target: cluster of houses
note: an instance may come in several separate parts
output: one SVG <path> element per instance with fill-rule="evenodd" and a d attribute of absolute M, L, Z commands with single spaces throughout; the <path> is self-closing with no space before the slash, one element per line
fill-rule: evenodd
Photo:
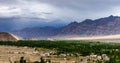
<path fill-rule="evenodd" d="M 79 54 L 79 56 L 75 58 L 76 57 L 71 58 L 73 57 L 70 58 L 69 56 L 69 60 L 67 56 L 69 55 L 67 54 L 68 55 L 64 54 L 60 54 L 58 58 L 54 58 L 50 57 L 49 60 L 50 58 L 51 62 L 56 63 L 96 63 L 98 61 L 103 61 L 103 62 L 104 63 L 104 61 L 108 61 L 111 59 L 105 54 L 99 55 L 92 54 L 88 56 L 80 56 Z M 52 56 L 54 56 L 49 53 L 45 53 L 39 56 L 41 56 L 46 57 L 47 55 L 47 57 Z M 70 55 L 75 56 L 73 54 Z M 47 63 L 49 63 L 48 61 Z M 45 59 L 46 59 L 46 58 L 45 57 Z M 47 59 L 48 59 L 49 58 L 47 58 Z"/>
<path fill-rule="evenodd" d="M 86 56 L 87 61 L 86 59 L 86 62 L 83 63 L 85 63 L 89 62 L 94 63 L 96 63 L 96 61 L 109 61 L 110 58 L 105 54 L 100 55 L 96 55 L 92 54 L 88 56 Z"/>
<path fill-rule="evenodd" d="M 104 61 L 108 61 L 111 59 L 105 54 L 99 55 L 92 54 L 88 56 L 79 56 L 75 58 L 76 57 L 74 57 L 70 59 L 68 59 L 66 54 L 60 54 L 60 56 L 61 58 L 55 58 L 57 59 L 53 58 L 55 59 L 51 58 L 51 60 L 52 62 L 57 63 L 96 63 L 98 61 L 103 61 L 103 62 L 104 63 Z M 47 53 L 46 54 L 47 56 L 51 56 Z M 61 57 L 61 56 L 62 56 L 63 57 Z"/>

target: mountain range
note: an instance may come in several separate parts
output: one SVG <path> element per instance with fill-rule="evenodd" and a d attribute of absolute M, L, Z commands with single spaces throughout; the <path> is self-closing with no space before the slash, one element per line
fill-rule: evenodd
<path fill-rule="evenodd" d="M 84 21 L 79 23 L 77 22 L 73 22 L 66 26 L 60 29 L 58 33 L 56 34 L 59 35 L 76 35 L 83 36 L 98 35 L 104 35 L 115 34 L 119 34 L 120 32 L 120 17 L 116 16 L 112 16 L 112 15 L 108 17 L 107 17 L 94 20 L 88 19 L 84 20 Z"/>
<path fill-rule="evenodd" d="M 112 16 L 97 19 L 93 20 L 89 19 L 87 19 L 83 21 L 78 23 L 79 22 L 72 22 L 69 24 L 65 26 L 56 28 L 54 27 L 48 27 L 50 26 L 46 27 L 42 27 L 26 28 L 21 30 L 13 31 L 12 33 L 25 38 L 30 38 L 35 37 L 37 38 L 41 38 L 45 37 L 43 38 L 50 37 L 60 37 L 64 36 L 69 37 L 67 36 L 71 37 L 76 36 L 81 36 L 79 37 L 84 36 L 96 36 L 109 35 L 120 34 L 120 17 L 118 16 L 114 16 L 110 15 Z"/>

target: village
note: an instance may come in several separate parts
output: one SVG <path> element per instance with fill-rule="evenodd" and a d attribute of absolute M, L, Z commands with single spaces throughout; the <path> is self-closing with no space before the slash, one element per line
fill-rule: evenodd
<path fill-rule="evenodd" d="M 36 48 L 23 47 L 9 46 L 0 46 L 0 63 L 16 63 L 14 62 L 19 63 L 20 58 L 23 57 L 25 58 L 26 62 L 27 63 L 35 62 L 36 61 L 40 61 L 40 57 L 43 57 L 46 62 L 46 63 L 50 63 L 48 62 L 46 61 L 49 60 L 51 61 L 51 63 L 89 63 L 87 62 L 92 63 L 97 63 L 95 62 L 99 60 L 100 61 L 108 61 L 109 59 L 109 57 L 105 54 L 100 55 L 102 56 L 92 54 L 88 56 L 79 56 L 79 53 L 78 56 L 76 56 L 72 54 L 62 54 L 58 55 L 60 56 L 56 55 L 56 52 L 51 50 L 46 50 L 41 48 L 38 50 L 36 50 Z"/>
<path fill-rule="evenodd" d="M 47 63 L 96 63 L 98 61 L 109 61 L 109 56 L 108 58 L 107 54 L 97 55 L 93 53 L 90 53 L 92 54 L 86 56 L 82 56 L 78 53 L 60 53 L 59 55 L 56 49 L 55 51 L 53 47 L 53 49 L 49 49 L 37 47 L 33 47 L 21 46 L 15 46 L 1 45 L 0 48 L 0 63 L 20 63 L 20 58 L 23 57 L 26 62 L 27 63 L 31 63 L 38 62 L 42 61 L 40 60 L 41 56 L 45 61 Z M 19 37 L 15 36 L 15 35 L 3 32 L 1 33 L 0 34 L 0 41 L 13 41 L 13 43 L 18 41 L 19 39 L 20 41 Z M 28 39 L 31 41 L 36 40 L 35 38 L 31 38 L 33 39 Z M 55 40 L 49 38 L 46 40 L 53 41 Z M 45 45 L 44 43 L 43 45 Z"/>

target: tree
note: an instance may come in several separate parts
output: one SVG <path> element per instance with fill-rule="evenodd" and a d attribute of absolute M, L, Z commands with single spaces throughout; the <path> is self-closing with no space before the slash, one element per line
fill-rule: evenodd
<path fill-rule="evenodd" d="M 39 61 L 35 61 L 34 63 L 41 63 Z"/>
<path fill-rule="evenodd" d="M 26 60 L 24 60 L 24 57 L 21 57 L 20 59 L 20 63 L 26 63 Z"/>
<path fill-rule="evenodd" d="M 43 58 L 43 57 L 40 58 L 41 62 L 39 63 L 46 63 Z"/>

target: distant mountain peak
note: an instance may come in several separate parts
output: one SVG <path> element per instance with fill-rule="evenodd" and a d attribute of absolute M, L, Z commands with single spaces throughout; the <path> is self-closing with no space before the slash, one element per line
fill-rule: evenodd
<path fill-rule="evenodd" d="M 112 15 L 108 16 L 111 17 L 115 17 Z"/>
<path fill-rule="evenodd" d="M 91 19 L 85 19 L 85 21 L 94 21 Z"/>
<path fill-rule="evenodd" d="M 81 21 L 82 25 L 84 23 L 90 23 L 94 21 L 91 19 L 85 19 L 82 23 Z"/>
<path fill-rule="evenodd" d="M 109 18 L 120 18 L 119 16 L 110 15 L 110 16 L 107 17 Z"/>
<path fill-rule="evenodd" d="M 74 21 L 69 24 L 80 24 L 76 21 Z"/>

